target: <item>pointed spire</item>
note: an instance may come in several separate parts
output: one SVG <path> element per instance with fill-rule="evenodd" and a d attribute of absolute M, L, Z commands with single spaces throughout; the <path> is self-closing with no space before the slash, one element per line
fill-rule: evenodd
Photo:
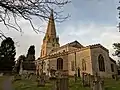
<path fill-rule="evenodd" d="M 55 37 L 56 37 L 56 32 L 54 19 L 53 10 L 52 8 L 51 13 L 49 19 L 48 26 L 47 27 L 47 31 L 45 37 L 49 37 L 47 36 L 52 37 L 50 36 Z"/>

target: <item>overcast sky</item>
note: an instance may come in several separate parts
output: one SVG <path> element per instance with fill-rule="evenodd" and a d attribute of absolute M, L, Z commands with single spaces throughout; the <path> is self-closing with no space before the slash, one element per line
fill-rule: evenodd
<path fill-rule="evenodd" d="M 112 56 L 112 54 L 114 51 L 112 44 L 116 42 L 120 42 L 120 33 L 119 33 L 117 28 L 116 27 L 118 23 L 118 12 L 116 8 L 117 8 L 119 4 L 118 2 L 120 1 L 116 0 L 72 0 L 72 3 L 67 5 L 64 9 L 64 11 L 63 15 L 67 15 L 68 13 L 72 16 L 64 22 L 62 23 L 56 23 L 57 36 L 58 34 L 60 38 L 60 43 L 61 45 L 77 40 L 83 45 L 90 45 L 99 43 L 103 45 L 105 47 L 110 50 L 110 56 Z M 12 37 L 15 42 L 18 42 L 16 46 L 17 52 L 16 58 L 17 57 L 22 54 L 25 54 L 25 56 L 30 45 L 35 45 L 36 54 L 36 58 L 38 58 L 40 55 L 40 50 L 44 34 L 43 33 L 37 34 L 33 31 L 29 24 L 24 20 L 19 20 L 21 21 L 20 24 L 24 32 L 22 35 L 18 32 L 14 30 L 7 30 L 1 23 L 0 26 L 2 31 L 8 36 Z M 47 25 L 47 23 L 46 22 L 40 23 L 36 18 L 35 21 L 34 19 L 36 27 L 40 27 L 40 30 L 45 31 L 46 31 Z M 118 59 L 116 58 L 115 58 L 116 60 Z"/>

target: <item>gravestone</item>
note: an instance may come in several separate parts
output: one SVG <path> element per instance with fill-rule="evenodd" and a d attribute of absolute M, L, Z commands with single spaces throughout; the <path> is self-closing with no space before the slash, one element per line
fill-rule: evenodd
<path fill-rule="evenodd" d="M 14 76 L 14 81 L 22 80 L 21 79 L 21 75 L 17 74 Z"/>
<path fill-rule="evenodd" d="M 50 90 L 57 90 L 58 85 L 57 87 L 58 83 L 57 78 L 55 77 L 53 77 L 50 79 L 52 83 L 52 89 Z"/>
<path fill-rule="evenodd" d="M 99 90 L 104 90 L 104 80 L 102 78 L 99 83 L 100 85 Z"/>
<path fill-rule="evenodd" d="M 94 78 L 96 79 L 93 81 L 93 85 L 92 90 L 104 90 L 104 80 L 100 78 L 101 77 L 96 75 Z"/>
<path fill-rule="evenodd" d="M 11 76 L 11 82 L 13 83 L 15 79 L 15 77 L 13 76 Z"/>
<path fill-rule="evenodd" d="M 95 78 L 93 82 L 93 86 L 94 84 L 93 89 L 94 90 L 99 90 L 100 86 L 99 82 L 100 80 L 98 79 L 100 79 L 98 75 L 97 76 L 97 72 L 96 75 L 93 77 Z"/>
<path fill-rule="evenodd" d="M 45 82 L 49 82 L 49 75 L 45 75 Z"/>
<path fill-rule="evenodd" d="M 77 82 L 77 74 L 74 74 L 75 82 Z"/>
<path fill-rule="evenodd" d="M 88 74 L 88 85 L 90 88 L 91 80 L 91 76 L 92 75 Z"/>
<path fill-rule="evenodd" d="M 82 73 L 82 84 L 84 87 L 84 73 Z"/>
<path fill-rule="evenodd" d="M 69 90 L 69 84 L 68 75 L 63 73 L 61 70 L 60 72 L 56 72 L 56 78 L 55 76 L 52 80 L 53 84 L 53 86 L 52 90 Z"/>
<path fill-rule="evenodd" d="M 93 80 L 94 82 L 94 76 L 92 75 L 90 75 L 90 87 L 92 88 L 94 85 Z"/>
<path fill-rule="evenodd" d="M 64 77 L 60 78 L 60 86 L 59 84 L 60 88 L 59 90 L 69 90 L 69 85 L 68 84 L 69 82 L 67 81 L 69 81 L 67 77 Z"/>
<path fill-rule="evenodd" d="M 115 80 L 118 81 L 118 75 L 116 73 L 115 78 Z"/>
<path fill-rule="evenodd" d="M 84 86 L 87 86 L 88 82 L 87 79 L 88 81 L 87 74 L 85 74 L 84 77 Z"/>
<path fill-rule="evenodd" d="M 52 90 L 69 90 L 69 82 L 67 81 L 69 81 L 67 77 L 63 77 L 59 78 L 60 77 L 52 79 L 52 81 L 53 85 Z"/>
<path fill-rule="evenodd" d="M 98 81 L 93 81 L 93 85 L 92 90 L 99 90 L 99 86 Z"/>
<path fill-rule="evenodd" d="M 38 86 L 45 86 L 45 78 L 44 74 L 42 75 L 38 78 Z"/>
<path fill-rule="evenodd" d="M 83 86 L 90 86 L 90 74 L 84 73 L 82 73 L 82 82 Z"/>

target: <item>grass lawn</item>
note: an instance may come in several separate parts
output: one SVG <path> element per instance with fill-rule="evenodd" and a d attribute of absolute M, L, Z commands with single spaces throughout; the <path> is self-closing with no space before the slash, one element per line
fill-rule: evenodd
<path fill-rule="evenodd" d="M 52 82 L 46 84 L 45 87 L 37 87 L 37 82 L 28 80 L 19 80 L 21 81 L 17 81 L 13 83 L 13 86 L 15 90 L 51 90 L 52 86 Z M 106 90 L 120 90 L 120 81 L 116 81 L 111 79 L 106 79 L 105 82 L 105 86 Z M 74 79 L 72 78 L 70 78 L 69 83 L 69 90 L 91 90 L 91 89 L 86 87 L 86 88 L 82 86 L 80 79 L 77 79 L 79 80 L 75 83 L 74 84 Z M 2 83 L 6 77 L 0 77 L 0 85 L 2 85 Z M 1 88 L 0 86 L 0 90 L 3 90 Z"/>
<path fill-rule="evenodd" d="M 106 79 L 105 82 L 105 86 L 106 90 L 120 90 L 120 80 L 118 81 L 117 81 L 110 79 Z"/>

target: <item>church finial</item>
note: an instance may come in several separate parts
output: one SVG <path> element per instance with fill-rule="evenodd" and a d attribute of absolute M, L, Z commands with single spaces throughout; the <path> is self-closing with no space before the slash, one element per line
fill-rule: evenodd
<path fill-rule="evenodd" d="M 53 16 L 53 9 L 51 9 L 51 16 Z"/>
<path fill-rule="evenodd" d="M 51 9 L 50 18 L 49 16 L 49 21 L 52 20 L 50 21 L 54 21 L 54 17 L 53 12 L 54 14 L 53 9 Z"/>

